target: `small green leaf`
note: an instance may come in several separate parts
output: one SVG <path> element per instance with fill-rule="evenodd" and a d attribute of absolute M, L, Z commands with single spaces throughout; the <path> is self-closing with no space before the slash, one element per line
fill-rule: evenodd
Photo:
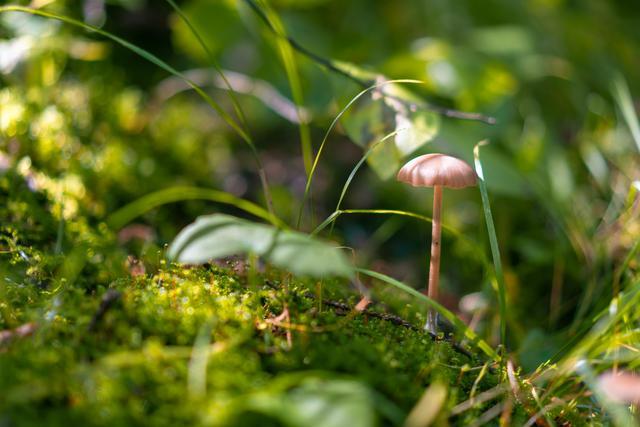
<path fill-rule="evenodd" d="M 395 121 L 397 134 L 395 138 L 395 142 L 396 146 L 403 156 L 407 156 L 415 151 L 426 143 L 432 140 L 437 134 L 439 126 L 439 116 L 431 112 L 421 110 L 414 112 L 397 113 Z"/>
<path fill-rule="evenodd" d="M 288 414 L 292 417 L 293 425 L 321 427 L 343 426 L 364 427 L 376 425 L 375 403 L 371 391 L 364 385 L 355 381 L 339 380 L 319 382 L 309 382 L 289 393 L 290 410 Z"/>
<path fill-rule="evenodd" d="M 422 109 L 414 103 L 415 97 L 408 91 L 398 85 L 390 84 L 381 89 L 388 96 L 382 97 L 379 92 L 375 92 L 369 97 L 361 101 L 350 111 L 343 116 L 342 121 L 346 132 L 352 141 L 365 149 L 369 149 L 375 145 L 388 134 L 395 132 L 395 139 L 383 144 L 377 145 L 367 159 L 368 164 L 381 179 L 389 179 L 395 174 L 406 157 L 432 140 L 438 132 L 441 118 L 435 113 Z"/>
<path fill-rule="evenodd" d="M 380 416 L 391 421 L 393 425 L 399 425 L 402 419 L 402 413 L 397 407 L 363 383 L 346 379 L 328 379 L 308 377 L 295 387 L 281 394 L 269 393 L 258 393 L 247 396 L 242 405 L 242 409 L 263 414 L 278 420 L 283 425 L 289 427 L 309 426 L 314 427 L 329 427 L 338 426 L 365 427 L 378 425 Z"/>
<path fill-rule="evenodd" d="M 181 231 L 169 247 L 167 255 L 170 259 L 185 263 L 200 264 L 212 259 L 236 255 L 254 254 L 262 257 L 265 261 L 288 270 L 295 274 L 317 277 L 326 276 L 336 276 L 348 278 L 353 277 L 353 269 L 344 254 L 336 247 L 302 233 L 279 229 L 270 225 L 255 223 L 224 214 L 215 214 L 201 217 Z"/>
<path fill-rule="evenodd" d="M 402 157 L 399 151 L 394 144 L 393 141 L 389 141 L 383 143 L 371 146 L 371 151 L 366 159 L 369 166 L 377 175 L 381 179 L 386 180 L 392 178 L 397 172 L 401 165 Z"/>

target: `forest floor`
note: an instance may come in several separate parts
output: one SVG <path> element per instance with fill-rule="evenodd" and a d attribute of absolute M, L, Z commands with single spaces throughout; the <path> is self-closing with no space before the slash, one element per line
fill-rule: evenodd
<path fill-rule="evenodd" d="M 502 395 L 499 367 L 460 343 L 427 334 L 421 327 L 425 314 L 405 300 L 374 301 L 367 309 L 355 309 L 361 296 L 344 281 L 315 281 L 299 279 L 286 272 L 265 267 L 251 269 L 241 260 L 195 267 L 166 263 L 163 248 L 134 251 L 143 228 L 128 228 L 129 237 L 82 217 L 62 223 L 53 216 L 47 194 L 28 189 L 28 180 L 11 172 L 0 177 L 0 271 L 2 279 L 0 290 L 0 426 L 106 425 L 331 426 L 414 425 L 412 420 L 463 425 L 482 424 L 482 415 L 495 405 L 491 398 Z M 532 415 L 522 406 L 514 405 L 510 421 L 522 424 Z M 144 260 L 135 259 L 129 252 L 145 253 Z"/>

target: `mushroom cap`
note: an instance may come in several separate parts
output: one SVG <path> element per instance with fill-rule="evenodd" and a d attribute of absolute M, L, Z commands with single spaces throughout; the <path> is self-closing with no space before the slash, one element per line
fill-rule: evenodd
<path fill-rule="evenodd" d="M 442 154 L 433 153 L 420 156 L 413 159 L 406 163 L 400 170 L 397 175 L 397 180 L 403 182 L 410 184 L 415 187 L 427 187 L 440 186 L 452 188 L 462 188 L 476 185 L 477 180 L 477 176 L 475 172 L 466 162 L 454 157 Z"/>

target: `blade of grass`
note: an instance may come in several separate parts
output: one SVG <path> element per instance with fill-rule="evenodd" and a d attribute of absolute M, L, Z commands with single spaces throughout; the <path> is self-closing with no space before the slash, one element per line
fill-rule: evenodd
<path fill-rule="evenodd" d="M 257 150 L 249 134 L 217 103 L 201 88 L 183 74 L 153 54 L 111 33 L 64 15 L 60 15 L 42 10 L 19 6 L 9 5 L 11 6 L 0 6 L 0 13 L 13 12 L 17 12 L 26 13 L 66 23 L 103 36 L 130 50 L 151 63 L 186 82 L 201 98 L 219 114 L 222 118 L 242 139 L 249 147 L 251 151 L 258 168 L 263 190 L 267 203 L 270 212 L 273 212 L 272 207 L 270 194 L 265 172 L 260 160 Z"/>
<path fill-rule="evenodd" d="M 622 276 L 628 268 L 630 264 L 636 257 L 636 256 L 640 250 L 640 239 L 634 243 L 632 247 L 626 256 L 622 264 L 614 272 L 613 281 L 613 285 L 612 285 L 615 297 L 618 294 L 620 286 L 619 287 L 620 281 Z"/>
<path fill-rule="evenodd" d="M 176 186 L 172 187 L 148 194 L 140 198 L 111 214 L 106 221 L 113 229 L 119 229 L 135 218 L 155 208 L 165 204 L 188 200 L 207 200 L 219 203 L 230 205 L 242 210 L 267 221 L 280 228 L 287 229 L 287 225 L 274 215 L 261 207 L 249 201 L 237 197 L 225 192 L 205 188 Z"/>
<path fill-rule="evenodd" d="M 493 349 L 472 330 L 464 324 L 464 322 L 443 306 L 411 287 L 389 276 L 370 270 L 359 268 L 355 268 L 358 272 L 373 278 L 377 279 L 393 286 L 411 295 L 431 308 L 437 311 L 446 319 L 453 324 L 455 328 L 479 349 L 496 362 L 500 362 L 501 358 Z"/>
<path fill-rule="evenodd" d="M 640 282 L 636 282 L 629 287 L 629 291 L 621 293 L 618 297 L 614 298 L 608 308 L 601 311 L 593 320 L 593 326 L 586 336 L 578 343 L 573 348 L 566 359 L 576 359 L 590 354 L 590 350 L 603 344 L 603 338 L 616 339 L 608 332 L 613 329 L 617 323 L 623 320 L 631 310 L 635 308 L 640 301 Z"/>
<path fill-rule="evenodd" d="M 212 52 L 199 33 L 183 11 L 173 0 L 166 0 L 182 20 L 187 26 L 205 52 L 208 57 L 209 61 L 223 81 L 229 92 L 230 98 L 236 113 L 248 134 L 248 127 L 245 115 L 237 99 L 235 90 L 234 89 L 229 82 L 223 71 Z"/>
<path fill-rule="evenodd" d="M 475 145 L 474 150 L 474 161 L 475 169 L 479 179 L 478 180 L 489 239 L 494 266 L 497 284 L 497 288 L 500 316 L 500 333 L 503 352 L 506 345 L 506 320 L 507 316 L 506 299 L 506 287 L 505 283 L 497 237 L 494 224 L 481 162 L 479 150 L 481 146 L 488 144 L 488 141 L 484 140 Z"/>
<path fill-rule="evenodd" d="M 409 128 L 402 128 L 394 131 L 388 134 L 368 148 L 364 155 L 361 158 L 354 167 L 351 172 L 344 184 L 340 195 L 334 211 L 339 211 L 343 200 L 350 185 L 356 174 L 360 168 L 371 154 L 375 148 L 383 143 L 400 132 Z M 330 232 L 331 236 L 335 222 L 332 225 Z"/>
<path fill-rule="evenodd" d="M 431 224 L 432 219 L 423 215 L 418 214 L 411 212 L 399 210 L 377 209 L 348 209 L 335 211 L 310 233 L 311 237 L 317 234 L 328 226 L 333 224 L 339 216 L 346 215 L 358 214 L 373 215 L 393 215 L 414 218 Z M 486 271 L 489 271 L 491 264 L 487 258 L 483 249 L 479 244 L 450 226 L 442 224 L 442 229 L 461 241 L 471 249 L 473 250 L 473 253 L 478 255 L 479 261 Z"/>
<path fill-rule="evenodd" d="M 422 84 L 423 82 L 418 80 L 402 79 L 397 80 L 389 80 L 372 85 L 364 89 L 351 99 L 343 109 L 336 116 L 331 123 L 325 134 L 314 159 L 313 164 L 309 173 L 306 184 L 297 219 L 296 228 L 300 226 L 304 209 L 310 190 L 314 174 L 328 139 L 328 137 L 340 119 L 351 106 L 362 96 L 369 92 L 384 86 L 388 84 L 397 83 Z"/>
<path fill-rule="evenodd" d="M 310 173 L 312 161 L 313 151 L 311 141 L 310 129 L 300 109 L 304 104 L 304 98 L 298 68 L 293 50 L 291 46 L 287 41 L 286 30 L 281 20 L 275 11 L 269 5 L 267 1 L 259 0 L 256 2 L 250 2 L 250 7 L 259 9 L 259 13 L 265 17 L 267 24 L 276 35 L 275 42 L 286 73 L 293 100 L 296 105 L 296 110 L 299 120 L 299 131 L 301 142 L 301 148 L 304 166 L 307 175 Z"/>
<path fill-rule="evenodd" d="M 212 317 L 201 326 L 193 346 L 191 358 L 189 363 L 187 387 L 190 395 L 195 398 L 200 398 L 206 396 L 207 366 L 211 351 L 211 337 L 216 318 Z"/>
<path fill-rule="evenodd" d="M 621 323 L 627 321 L 631 318 L 630 313 L 640 302 L 640 281 L 636 281 L 610 303 L 608 308 L 603 310 L 587 324 L 588 332 L 582 334 L 580 341 L 573 339 L 563 347 L 559 353 L 555 355 L 546 363 L 554 368 L 547 370 L 554 380 L 552 387 L 547 387 L 546 395 L 557 396 L 561 395 L 561 389 L 575 380 L 571 375 L 576 369 L 581 360 L 596 360 L 611 348 L 616 348 L 620 342 L 618 334 L 612 333 Z M 599 361 L 604 367 L 606 362 Z M 617 361 L 611 359 L 609 363 Z M 544 373 L 540 377 L 544 377 Z"/>
<path fill-rule="evenodd" d="M 640 126 L 634 107 L 632 98 L 626 81 L 621 74 L 617 74 L 613 80 L 612 91 L 617 104 L 631 132 L 633 138 L 639 151 L 640 151 Z"/>
<path fill-rule="evenodd" d="M 339 210 L 335 211 L 328 217 L 310 233 L 312 236 L 317 234 L 336 220 L 340 216 L 344 214 L 367 214 L 390 215 L 397 215 L 411 217 L 430 223 L 433 222 L 431 218 L 421 215 L 406 211 L 382 209 L 350 209 L 346 210 Z M 446 226 L 443 226 L 444 229 L 456 235 L 457 231 Z"/>

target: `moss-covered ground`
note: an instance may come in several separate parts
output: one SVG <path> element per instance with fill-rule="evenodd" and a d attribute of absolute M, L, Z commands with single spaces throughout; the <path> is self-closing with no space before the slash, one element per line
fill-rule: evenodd
<path fill-rule="evenodd" d="M 10 171 L 0 178 L 1 217 L 0 238 L 2 285 L 0 289 L 0 426 L 85 425 L 345 425 L 399 425 L 433 382 L 447 386 L 446 406 L 452 407 L 497 384 L 497 374 L 486 368 L 486 361 L 443 340 L 435 340 L 416 326 L 424 320 L 422 312 L 400 301 L 376 302 L 363 313 L 353 309 L 360 296 L 345 282 L 303 280 L 264 265 L 254 270 L 241 260 L 196 267 L 172 265 L 163 261 L 163 249 L 119 236 L 104 225 L 80 216 L 71 221 L 58 221 L 47 194 L 29 189 L 29 179 Z M 461 424 L 487 409 L 482 405 L 456 418 Z M 290 318 L 279 316 L 287 307 Z"/>

